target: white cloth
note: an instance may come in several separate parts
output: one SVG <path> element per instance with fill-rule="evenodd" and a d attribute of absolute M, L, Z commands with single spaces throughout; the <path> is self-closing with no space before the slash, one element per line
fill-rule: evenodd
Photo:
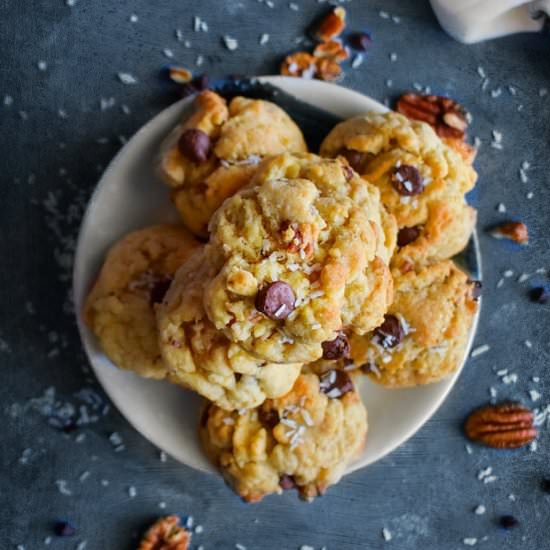
<path fill-rule="evenodd" d="M 454 38 L 464 43 L 472 43 L 518 32 L 536 32 L 542 29 L 545 19 L 541 14 L 550 14 L 550 0 L 431 0 L 432 7 L 442 27 Z"/>

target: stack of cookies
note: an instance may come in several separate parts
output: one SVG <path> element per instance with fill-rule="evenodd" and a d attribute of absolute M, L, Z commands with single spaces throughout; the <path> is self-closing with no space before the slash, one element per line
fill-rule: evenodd
<path fill-rule="evenodd" d="M 395 388 L 435 382 L 455 371 L 461 362 L 476 309 L 476 287 L 450 258 L 464 248 L 474 228 L 476 215 L 463 197 L 475 184 L 476 174 L 469 162 L 440 140 L 429 126 L 395 113 L 365 115 L 338 124 L 324 140 L 319 156 L 308 153 L 301 131 L 286 113 L 270 102 L 237 97 L 228 102 L 209 90 L 195 97 L 194 113 L 174 129 L 161 148 L 159 168 L 163 180 L 171 187 L 174 204 L 181 215 L 182 225 L 160 225 L 133 232 L 112 247 L 86 302 L 84 316 L 108 357 L 118 366 L 146 377 L 163 379 L 199 393 L 208 400 L 198 427 L 205 451 L 240 497 L 251 503 L 270 493 L 296 488 L 305 499 L 312 499 L 338 480 L 366 443 L 367 413 L 355 385 L 365 375 L 378 384 Z"/>

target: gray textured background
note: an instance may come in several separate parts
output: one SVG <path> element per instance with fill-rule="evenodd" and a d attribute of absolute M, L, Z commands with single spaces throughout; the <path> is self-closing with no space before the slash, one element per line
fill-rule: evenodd
<path fill-rule="evenodd" d="M 460 426 L 467 412 L 488 400 L 490 385 L 498 391 L 498 398 L 512 397 L 538 407 L 550 402 L 550 307 L 530 303 L 526 294 L 531 285 L 548 279 L 541 273 L 521 284 L 516 279 L 522 273 L 550 267 L 550 178 L 549 173 L 550 95 L 541 97 L 539 89 L 550 86 L 550 36 L 522 35 L 471 46 L 455 43 L 441 31 L 426 2 L 388 0 L 354 1 L 348 4 L 350 28 L 371 30 L 375 41 L 364 63 L 357 70 L 347 69 L 344 84 L 382 101 L 418 83 L 462 101 L 473 114 L 471 134 L 483 140 L 476 164 L 480 174 L 477 190 L 486 293 L 476 345 L 489 344 L 491 351 L 470 361 L 445 404 L 414 438 L 379 463 L 348 477 L 311 505 L 301 503 L 292 492 L 254 505 L 243 505 L 219 479 L 198 473 L 169 460 L 161 463 L 158 452 L 115 411 L 86 405 L 99 419 L 67 435 L 48 425 L 46 401 L 31 401 L 53 385 L 59 404 L 81 405 L 77 392 L 91 387 L 107 402 L 87 368 L 67 301 L 71 251 L 82 210 L 103 168 L 120 147 L 119 136 L 129 136 L 174 98 L 158 77 L 159 68 L 168 62 L 161 50 L 172 48 L 179 63 L 192 68 L 199 53 L 205 56 L 204 70 L 214 75 L 276 73 L 280 58 L 322 8 L 316 0 L 296 0 L 299 11 L 290 10 L 287 1 L 275 0 L 273 9 L 255 0 L 229 1 L 78 0 L 72 8 L 63 0 L 0 0 L 0 224 L 0 344 L 2 423 L 0 495 L 1 548 L 41 548 L 55 518 L 71 518 L 79 529 L 76 538 L 52 541 L 55 548 L 72 549 L 85 540 L 89 549 L 131 549 L 141 529 L 161 512 L 192 515 L 205 531 L 195 536 L 193 547 L 232 549 L 237 542 L 251 549 L 298 549 L 302 545 L 342 550 L 363 549 L 464 548 L 464 537 L 488 538 L 480 548 L 549 549 L 550 496 L 538 489 L 542 476 L 550 477 L 548 430 L 542 430 L 537 450 L 493 451 L 474 446 L 468 455 Z M 485 227 L 511 217 L 528 224 L 532 241 L 523 250 L 483 234 Z M 522 523 L 508 534 L 495 525 L 496 517 L 511 512 Z M 224 33 L 239 38 L 239 50 L 230 53 L 221 44 Z M 498 480 L 485 484 L 476 478 L 479 471 L 491 465 Z M 515 384 L 504 384 L 494 371 L 505 368 L 519 376 Z M 116 79 L 119 71 L 135 74 L 140 85 L 125 86 Z M 208 21 L 209 33 L 192 32 L 193 14 Z M 524 160 L 531 163 L 528 183 L 521 183 L 517 171 Z M 490 147 L 492 129 L 502 132 L 503 151 Z M 188 49 L 174 38 L 177 27 L 193 45 Z M 477 68 L 482 65 L 490 81 L 484 92 Z M 401 18 L 399 24 L 379 16 L 381 8 Z M 114 107 L 101 111 L 101 97 L 116 99 Z M 65 480 L 72 495 L 61 494 L 55 480 Z M 532 404 L 527 391 L 536 387 L 543 397 Z M 515 272 L 498 290 L 497 283 L 507 269 Z M 267 46 L 257 44 L 262 32 L 272 35 Z M 381 528 L 390 529 L 394 539 L 384 543 Z M 485 504 L 486 515 L 474 515 L 473 508 Z M 125 448 L 115 451 L 117 437 L 121 437 Z M 48 62 L 45 72 L 38 69 L 40 59 Z M 507 213 L 497 212 L 498 202 L 506 205 Z M 127 492 L 131 485 L 138 491 L 133 499 Z M 503 94 L 493 98 L 490 91 L 500 88 Z M 131 109 L 129 116 L 120 110 L 123 103 Z M 135 24 L 128 20 L 133 12 L 140 18 Z M 508 91 L 509 84 L 518 88 L 515 97 Z"/>

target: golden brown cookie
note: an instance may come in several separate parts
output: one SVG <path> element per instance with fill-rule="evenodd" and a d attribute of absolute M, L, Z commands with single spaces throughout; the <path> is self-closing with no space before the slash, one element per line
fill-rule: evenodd
<path fill-rule="evenodd" d="M 208 406 L 203 415 L 200 430 L 201 439 L 207 454 L 236 492 L 247 502 L 257 502 L 269 493 L 280 493 L 285 489 L 296 488 L 304 499 L 309 500 L 324 493 L 327 487 L 339 481 L 347 466 L 363 448 L 367 430 L 367 414 L 350 378 L 344 372 L 332 371 L 320 378 L 313 374 L 304 374 L 298 378 L 291 392 L 278 399 L 266 401 L 261 407 L 250 410 L 230 413 L 213 405 Z"/>
<path fill-rule="evenodd" d="M 465 204 L 464 195 L 474 187 L 477 175 L 471 164 L 463 159 L 458 153 L 443 142 L 428 124 L 411 120 L 400 114 L 389 112 L 384 114 L 370 113 L 350 119 L 339 124 L 328 134 L 321 147 L 321 155 L 332 157 L 342 155 L 368 181 L 378 187 L 381 193 L 381 200 L 391 214 L 395 216 L 399 230 L 403 230 L 400 241 L 409 243 L 409 249 L 398 257 L 397 262 L 401 263 L 411 255 L 410 261 L 427 263 L 448 258 L 457 253 L 467 243 L 475 224 L 475 212 Z M 411 246 L 412 237 L 420 237 L 420 241 Z"/>
<path fill-rule="evenodd" d="M 168 379 L 172 382 L 192 389 L 224 409 L 230 410 L 257 407 L 267 398 L 279 397 L 290 390 L 300 372 L 301 363 L 283 364 L 273 364 L 252 356 L 236 344 L 229 341 L 221 332 L 216 330 L 205 314 L 203 303 L 204 286 L 211 275 L 210 265 L 206 260 L 204 247 L 195 252 L 178 271 L 162 304 L 157 311 L 159 339 L 159 345 L 168 370 Z"/>
<path fill-rule="evenodd" d="M 437 262 L 451 257 L 462 251 L 466 246 L 471 235 L 475 228 L 477 213 L 475 209 L 462 202 L 453 202 L 441 200 L 431 201 L 428 207 L 428 214 L 425 223 L 414 226 L 401 228 L 398 233 L 397 248 L 390 264 L 394 273 L 403 273 L 428 262 Z"/>
<path fill-rule="evenodd" d="M 365 336 L 350 335 L 350 360 L 346 368 L 360 367 L 375 381 L 387 387 L 405 387 L 436 382 L 453 373 L 462 363 L 470 332 L 477 308 L 472 285 L 465 274 L 451 261 L 447 260 L 415 271 L 410 271 L 394 278 L 395 298 L 381 326 Z"/>
<path fill-rule="evenodd" d="M 306 362 L 318 359 L 322 353 L 322 342 L 332 340 L 342 328 L 365 333 L 380 323 L 391 299 L 392 282 L 388 264 L 395 241 L 395 222 L 381 207 L 378 191 L 355 174 L 344 161 L 323 159 L 311 154 L 295 155 L 286 154 L 263 161 L 250 185 L 225 202 L 212 219 L 209 258 L 216 274 L 206 287 L 204 303 L 209 318 L 218 330 L 259 358 L 275 362 Z"/>
<path fill-rule="evenodd" d="M 195 98 L 194 113 L 173 131 L 161 148 L 160 173 L 164 181 L 173 188 L 173 200 L 181 215 L 184 222 L 195 234 L 204 237 L 208 235 L 207 225 L 213 213 L 225 199 L 247 184 L 261 158 L 285 152 L 303 152 L 307 150 L 301 131 L 285 112 L 276 105 L 266 101 L 236 97 L 227 105 L 225 99 L 211 91 L 204 91 Z"/>
<path fill-rule="evenodd" d="M 199 244 L 182 226 L 170 225 L 157 225 L 130 233 L 111 247 L 96 281 L 86 301 L 84 315 L 87 324 L 97 337 L 105 353 L 118 367 L 133 371 L 142 376 L 162 379 L 166 373 L 158 346 L 155 316 L 155 306 L 161 301 L 176 271 Z"/>

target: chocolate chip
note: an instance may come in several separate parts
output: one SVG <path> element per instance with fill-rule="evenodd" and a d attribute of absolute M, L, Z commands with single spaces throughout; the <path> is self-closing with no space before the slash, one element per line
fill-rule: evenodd
<path fill-rule="evenodd" d="M 258 408 L 258 418 L 261 424 L 265 427 L 271 430 L 279 424 L 279 415 L 277 409 L 266 409 L 263 407 Z"/>
<path fill-rule="evenodd" d="M 294 479 L 291 475 L 284 474 L 280 476 L 279 483 L 280 487 L 284 490 L 287 490 L 292 489 L 296 487 L 296 483 Z"/>
<path fill-rule="evenodd" d="M 383 324 L 375 329 L 375 334 L 380 345 L 384 348 L 392 348 L 398 345 L 403 339 L 405 335 L 404 330 L 399 320 L 396 316 L 386 313 Z"/>
<path fill-rule="evenodd" d="M 477 301 L 481 295 L 482 293 L 482 283 L 481 281 L 473 280 L 468 280 L 468 282 L 471 286 L 471 295 L 472 299 Z"/>
<path fill-rule="evenodd" d="M 372 38 L 368 33 L 364 32 L 359 32 L 351 35 L 349 39 L 349 42 L 352 47 L 353 48 L 360 51 L 367 51 L 372 43 Z"/>
<path fill-rule="evenodd" d="M 550 297 L 550 293 L 548 291 L 545 287 L 536 287 L 530 290 L 529 294 L 531 301 L 541 304 L 547 303 Z"/>
<path fill-rule="evenodd" d="M 76 535 L 76 528 L 72 524 L 67 521 L 57 521 L 54 525 L 54 531 L 57 536 L 68 537 Z"/>
<path fill-rule="evenodd" d="M 546 478 L 541 481 L 541 490 L 545 492 L 550 494 L 550 478 Z"/>
<path fill-rule="evenodd" d="M 519 522 L 514 516 L 510 515 L 504 515 L 499 518 L 499 523 L 501 527 L 507 530 L 511 529 L 515 527 L 519 524 Z"/>
<path fill-rule="evenodd" d="M 415 241 L 419 236 L 421 232 L 421 228 L 418 226 L 411 227 L 404 227 L 399 230 L 397 239 L 397 243 L 399 247 L 403 247 Z"/>
<path fill-rule="evenodd" d="M 339 398 L 349 392 L 354 391 L 354 386 L 352 380 L 346 372 L 334 369 L 328 371 L 321 376 L 320 385 L 320 390 L 330 398 Z"/>
<path fill-rule="evenodd" d="M 282 320 L 287 318 L 290 313 L 294 310 L 295 304 L 295 295 L 293 290 L 286 282 L 279 281 L 268 284 L 261 288 L 256 297 L 255 304 L 256 309 L 272 320 Z"/>
<path fill-rule="evenodd" d="M 208 76 L 204 73 L 194 78 L 191 82 L 184 84 L 180 87 L 180 93 L 182 98 L 188 97 L 195 94 L 208 88 L 209 80 Z"/>
<path fill-rule="evenodd" d="M 156 281 L 151 289 L 150 294 L 150 300 L 151 304 L 156 304 L 162 302 L 169 288 L 173 278 L 167 277 L 168 278 L 163 278 Z"/>
<path fill-rule="evenodd" d="M 349 164 L 356 172 L 361 173 L 361 172 L 366 156 L 364 153 L 354 150 L 343 148 L 339 153 L 339 155 L 345 157 Z"/>
<path fill-rule="evenodd" d="M 406 196 L 413 196 L 421 193 L 424 189 L 424 180 L 416 167 L 410 165 L 402 164 L 395 168 L 392 177 L 392 183 L 397 192 L 401 195 Z"/>
<path fill-rule="evenodd" d="M 329 341 L 322 342 L 323 355 L 323 359 L 334 360 L 347 357 L 349 356 L 350 348 L 348 339 L 344 333 L 340 332 L 333 340 Z"/>
<path fill-rule="evenodd" d="M 178 143 L 178 148 L 182 155 L 197 163 L 205 162 L 207 160 L 210 150 L 211 145 L 209 136 L 201 130 L 192 128 L 184 131 L 180 137 Z"/>

